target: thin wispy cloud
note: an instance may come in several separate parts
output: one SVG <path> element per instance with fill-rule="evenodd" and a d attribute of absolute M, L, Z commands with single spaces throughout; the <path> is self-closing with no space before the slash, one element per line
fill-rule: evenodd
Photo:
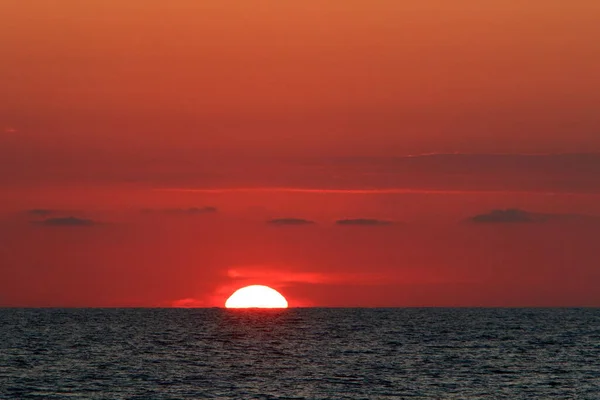
<path fill-rule="evenodd" d="M 518 209 L 498 209 L 485 213 L 476 215 L 470 218 L 471 221 L 477 223 L 527 223 L 534 222 L 539 219 L 536 214 Z"/>
<path fill-rule="evenodd" d="M 169 305 L 170 306 L 174 308 L 193 308 L 206 307 L 207 305 L 206 301 L 201 300 L 194 298 L 182 298 L 184 299 L 180 299 L 172 301 Z"/>
<path fill-rule="evenodd" d="M 70 216 L 68 217 L 64 217 L 48 218 L 44 220 L 40 221 L 34 221 L 33 223 L 48 227 L 89 227 L 99 224 L 95 221 L 90 219 L 86 219 Z"/>
<path fill-rule="evenodd" d="M 505 223 L 509 224 L 514 223 L 531 223 L 551 221 L 598 221 L 600 218 L 592 215 L 572 214 L 548 213 L 544 213 L 532 212 L 515 208 L 509 208 L 507 209 L 498 209 L 492 210 L 486 213 L 476 215 L 469 218 L 468 220 L 475 223 L 484 224 L 500 224 Z"/>
<path fill-rule="evenodd" d="M 141 211 L 146 214 L 159 213 L 175 215 L 189 215 L 210 214 L 218 212 L 218 208 L 211 206 L 205 206 L 201 207 L 177 208 L 151 209 L 146 208 Z"/>
<path fill-rule="evenodd" d="M 312 225 L 316 223 L 314 221 L 300 218 L 274 218 L 276 219 L 271 219 L 265 222 L 270 225 L 283 226 L 295 226 Z"/>
<path fill-rule="evenodd" d="M 261 266 L 242 266 L 244 267 L 229 268 L 226 275 L 230 278 L 238 280 L 266 280 L 270 282 L 274 282 L 279 284 L 286 283 L 309 283 L 313 284 L 332 283 L 340 277 L 334 277 L 333 274 L 320 273 L 316 272 L 301 272 L 287 271 L 277 268 L 272 268 Z"/>
<path fill-rule="evenodd" d="M 374 195 L 397 194 L 421 194 L 444 195 L 488 194 L 495 194 L 499 195 L 508 194 L 523 194 L 549 196 L 596 196 L 600 197 L 600 193 L 590 192 L 568 192 L 536 190 L 457 190 L 435 189 L 405 188 L 376 188 L 364 189 L 342 188 L 308 188 L 286 187 L 243 187 L 237 188 L 232 187 L 228 188 L 155 188 L 154 191 L 192 193 L 218 194 L 231 193 L 288 193 L 311 194 L 330 194 L 353 195 Z"/>
<path fill-rule="evenodd" d="M 376 219 L 366 218 L 354 218 L 352 219 L 342 219 L 335 221 L 336 225 L 345 226 L 389 226 L 395 223 L 392 221 Z"/>
<path fill-rule="evenodd" d="M 38 209 L 34 209 L 26 210 L 25 213 L 32 216 L 44 217 L 47 216 L 57 213 L 57 210 L 49 209 L 44 209 L 40 208 Z"/>

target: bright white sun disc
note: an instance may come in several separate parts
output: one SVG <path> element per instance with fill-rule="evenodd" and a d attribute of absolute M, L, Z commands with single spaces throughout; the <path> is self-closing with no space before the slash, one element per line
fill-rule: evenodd
<path fill-rule="evenodd" d="M 267 286 L 259 285 L 252 285 L 240 289 L 233 293 L 228 299 L 225 304 L 225 308 L 288 308 L 288 302 L 279 292 Z"/>

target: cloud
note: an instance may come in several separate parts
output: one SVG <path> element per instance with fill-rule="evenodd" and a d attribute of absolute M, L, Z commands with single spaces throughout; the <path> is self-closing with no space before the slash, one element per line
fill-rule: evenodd
<path fill-rule="evenodd" d="M 170 304 L 171 307 L 178 308 L 189 308 L 206 307 L 207 303 L 204 301 L 198 299 L 192 298 L 183 298 L 185 299 L 180 299 L 172 301 Z"/>
<path fill-rule="evenodd" d="M 282 284 L 289 283 L 311 283 L 313 284 L 326 283 L 332 280 L 332 275 L 315 272 L 299 272 L 289 271 L 279 268 L 260 266 L 244 266 L 240 267 L 230 268 L 227 272 L 227 277 L 238 280 L 249 280 L 266 281 L 272 283 Z"/>
<path fill-rule="evenodd" d="M 276 219 L 272 219 L 267 221 L 267 224 L 274 225 L 293 225 L 297 226 L 302 225 L 308 225 L 316 223 L 314 221 L 298 218 L 278 218 Z"/>
<path fill-rule="evenodd" d="M 383 281 L 385 279 L 382 275 L 368 272 L 354 273 L 339 273 L 307 271 L 294 271 L 287 269 L 283 266 L 277 266 L 248 265 L 234 267 L 227 269 L 227 277 L 239 281 L 245 281 L 249 284 L 259 282 L 263 282 L 272 285 L 284 286 L 301 283 L 306 284 L 332 284 L 351 283 L 370 284 Z"/>
<path fill-rule="evenodd" d="M 307 164 L 292 162 L 279 165 L 267 174 L 263 174 L 250 182 L 246 176 L 228 176 L 227 180 L 207 181 L 205 187 L 194 187 L 192 182 L 182 182 L 180 187 L 165 187 L 153 189 L 161 191 L 200 193 L 269 193 L 334 194 L 364 196 L 374 196 L 390 194 L 430 194 L 435 195 L 502 194 L 600 195 L 600 154 L 440 154 L 409 155 L 401 157 L 349 157 L 317 158 Z M 302 180 L 292 179 L 298 173 Z M 265 160 L 265 166 L 272 162 Z"/>
<path fill-rule="evenodd" d="M 48 209 L 29 209 L 31 210 L 27 210 L 26 213 L 33 216 L 38 216 L 42 217 L 51 215 L 52 214 L 56 213 L 56 210 Z"/>
<path fill-rule="evenodd" d="M 336 221 L 336 225 L 347 226 L 386 226 L 391 225 L 394 223 L 391 221 L 375 219 L 361 218 L 357 218 L 355 219 L 341 219 Z"/>
<path fill-rule="evenodd" d="M 544 213 L 536 213 L 514 208 L 510 208 L 508 209 L 499 209 L 493 210 L 487 213 L 476 215 L 470 218 L 469 221 L 477 223 L 531 223 L 551 221 L 599 221 L 600 217 L 592 215 L 576 214 Z"/>
<path fill-rule="evenodd" d="M 142 212 L 145 213 L 162 213 L 176 215 L 194 215 L 215 213 L 218 212 L 218 208 L 211 206 L 205 206 L 203 207 L 177 208 L 155 209 L 143 209 Z"/>
<path fill-rule="evenodd" d="M 34 222 L 45 226 L 52 227 L 64 227 L 62 226 L 85 227 L 92 226 L 98 224 L 94 221 L 89 219 L 84 219 L 76 217 L 68 216 L 70 217 L 64 217 L 48 218 L 42 221 Z"/>
<path fill-rule="evenodd" d="M 218 211 L 219 210 L 215 207 L 211 206 L 206 206 L 202 207 L 193 207 L 185 209 L 179 209 L 173 211 L 187 214 L 199 214 L 214 213 Z"/>
<path fill-rule="evenodd" d="M 528 212 L 523 210 L 510 208 L 512 209 L 496 209 L 484 214 L 476 215 L 470 218 L 470 221 L 478 223 L 527 223 L 545 221 L 550 215 L 541 214 Z"/>
<path fill-rule="evenodd" d="M 436 189 L 412 188 L 391 188 L 369 189 L 335 188 L 299 187 L 285 187 L 267 186 L 265 187 L 247 187 L 215 188 L 163 188 L 154 190 L 165 192 L 200 193 L 214 194 L 231 193 L 288 193 L 311 194 L 345 194 L 368 195 L 395 194 L 448 194 L 461 195 L 471 193 L 505 193 L 508 191 L 502 190 L 484 190 L 480 191 L 472 190 L 458 190 Z M 515 193 L 522 193 L 522 191 L 518 191 Z M 556 194 L 552 191 L 551 194 Z"/>

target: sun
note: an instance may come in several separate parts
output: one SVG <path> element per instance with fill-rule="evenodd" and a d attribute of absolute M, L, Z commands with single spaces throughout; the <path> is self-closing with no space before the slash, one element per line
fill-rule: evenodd
<path fill-rule="evenodd" d="M 227 300 L 225 304 L 225 308 L 288 308 L 288 301 L 279 292 L 267 286 L 261 285 L 252 285 L 236 290 Z"/>

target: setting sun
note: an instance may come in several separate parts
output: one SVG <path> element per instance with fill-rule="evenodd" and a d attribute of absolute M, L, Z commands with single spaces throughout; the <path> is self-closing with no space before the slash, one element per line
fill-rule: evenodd
<path fill-rule="evenodd" d="M 225 308 L 288 308 L 288 301 L 279 292 L 267 286 L 259 285 L 252 285 L 239 289 L 229 297 L 225 304 Z"/>

